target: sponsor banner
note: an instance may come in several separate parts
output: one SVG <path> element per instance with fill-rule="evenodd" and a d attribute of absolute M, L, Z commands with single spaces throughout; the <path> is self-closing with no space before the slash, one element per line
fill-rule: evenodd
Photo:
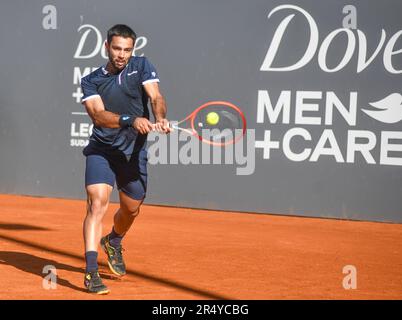
<path fill-rule="evenodd" d="M 149 135 L 149 187 L 146 202 L 155 204 L 267 213 L 401 222 L 402 162 L 402 26 L 399 15 L 402 9 L 402 2 L 389 0 L 380 4 L 369 1 L 271 1 L 255 0 L 248 2 L 224 0 L 218 3 L 193 3 L 182 0 L 164 1 L 154 0 L 143 3 L 120 1 L 115 5 L 122 10 L 112 10 L 109 2 L 92 0 L 70 5 L 58 0 L 51 4 L 29 3 L 26 8 L 37 15 L 25 15 L 18 26 L 6 16 L 21 9 L 16 2 L 2 13 L 4 27 L 12 24 L 28 43 L 36 40 L 34 50 L 21 52 L 23 64 L 17 66 L 3 63 L 2 68 L 9 78 L 0 89 L 4 107 L 1 117 L 32 121 L 37 139 L 33 141 L 26 126 L 2 122 L 3 137 L 2 141 L 11 151 L 2 160 L 16 172 L 24 168 L 28 170 L 15 178 L 11 173 L 2 173 L 5 183 L 2 192 L 22 192 L 30 194 L 85 197 L 82 182 L 85 162 L 81 152 L 88 142 L 94 125 L 81 104 L 81 78 L 107 63 L 107 53 L 104 46 L 107 29 L 118 22 L 132 26 L 138 37 L 133 54 L 148 57 L 156 67 L 161 80 L 160 85 L 167 102 L 169 119 L 177 122 L 208 101 L 228 101 L 239 107 L 247 120 L 247 129 L 242 140 L 230 148 L 207 147 L 194 137 L 176 131 L 167 137 L 153 133 Z M 21 153 L 20 143 L 26 143 L 31 154 L 36 151 L 52 160 L 50 165 L 35 157 L 29 164 L 19 156 L 20 162 L 13 162 L 14 156 Z M 4 35 L 12 47 L 21 48 L 21 44 L 12 35 Z M 63 178 L 64 190 L 55 191 L 54 184 Z M 46 112 L 49 122 L 38 116 L 37 125 L 35 116 Z M 24 93 L 16 92 L 14 83 L 19 83 Z M 31 110 L 22 109 L 28 101 L 28 96 Z M 42 178 L 50 171 L 54 179 Z M 44 146 L 55 146 L 53 151 Z"/>

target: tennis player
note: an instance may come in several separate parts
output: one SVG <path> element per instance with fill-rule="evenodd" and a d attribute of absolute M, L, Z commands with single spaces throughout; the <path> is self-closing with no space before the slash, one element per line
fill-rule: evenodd
<path fill-rule="evenodd" d="M 129 26 L 118 24 L 108 30 L 105 46 L 108 56 L 108 63 L 81 79 L 81 85 L 83 92 L 82 102 L 94 124 L 93 131 L 88 145 L 83 152 L 86 157 L 85 184 L 87 195 L 87 212 L 83 225 L 83 230 L 85 249 L 86 270 L 84 284 L 90 293 L 107 294 L 109 290 L 102 280 L 98 272 L 98 245 L 100 244 L 107 257 L 111 272 L 118 276 L 125 276 L 126 268 L 122 254 L 122 240 L 130 228 L 139 211 L 146 194 L 147 182 L 147 154 L 146 145 L 147 135 L 152 129 L 164 133 L 169 133 L 171 129 L 166 118 L 166 107 L 165 100 L 160 91 L 158 74 L 155 68 L 147 58 L 132 56 L 136 35 Z M 102 220 L 107 210 L 111 193 L 116 182 L 119 191 L 120 207 L 114 215 L 114 224 L 110 233 L 102 238 Z M 155 123 L 151 123 L 147 100 L 150 100 Z"/>

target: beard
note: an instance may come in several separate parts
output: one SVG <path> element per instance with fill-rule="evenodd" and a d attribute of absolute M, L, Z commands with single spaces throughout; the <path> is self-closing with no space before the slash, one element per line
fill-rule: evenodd
<path fill-rule="evenodd" d="M 114 59 L 109 59 L 109 60 L 113 67 L 116 71 L 120 71 L 124 69 L 128 62 L 129 61 Z"/>

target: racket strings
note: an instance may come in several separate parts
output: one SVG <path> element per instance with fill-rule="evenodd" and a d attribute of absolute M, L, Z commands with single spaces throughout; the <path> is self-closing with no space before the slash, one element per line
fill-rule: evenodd
<path fill-rule="evenodd" d="M 194 115 L 193 128 L 196 132 L 203 142 L 219 145 L 225 145 L 236 142 L 244 134 L 245 126 L 244 116 L 239 109 L 226 105 L 212 105 L 200 110 Z M 213 114 L 212 121 L 209 121 L 209 116 Z"/>
<path fill-rule="evenodd" d="M 246 130 L 246 120 L 244 115 L 240 109 L 231 103 L 223 101 L 212 101 L 201 106 L 183 120 L 177 122 L 175 121 L 170 123 L 171 128 L 187 132 L 188 134 L 196 136 L 199 140 L 205 143 L 217 146 L 223 146 L 234 143 L 241 139 Z"/>

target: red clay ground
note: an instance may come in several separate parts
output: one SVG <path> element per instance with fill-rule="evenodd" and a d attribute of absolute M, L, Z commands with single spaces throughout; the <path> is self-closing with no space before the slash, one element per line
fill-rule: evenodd
<path fill-rule="evenodd" d="M 402 224 L 393 224 L 290 217 L 269 215 L 233 213 L 150 206 L 143 206 L 142 212 L 123 242 L 129 275 L 120 280 L 109 274 L 104 254 L 100 251 L 101 273 L 112 292 L 106 296 L 94 296 L 85 292 L 83 286 L 83 257 L 82 224 L 86 206 L 84 201 L 39 198 L 8 195 L 0 195 L 0 299 L 229 299 L 402 299 Z M 43 275 L 42 270 L 45 265 L 53 265 L 57 268 L 58 284 L 56 290 L 45 290 L 42 285 Z M 344 265 L 354 265 L 357 270 L 357 289 L 345 290 L 342 285 L 345 276 L 342 272 Z M 113 214 L 119 205 L 112 203 L 104 222 L 104 234 L 111 229 Z"/>

